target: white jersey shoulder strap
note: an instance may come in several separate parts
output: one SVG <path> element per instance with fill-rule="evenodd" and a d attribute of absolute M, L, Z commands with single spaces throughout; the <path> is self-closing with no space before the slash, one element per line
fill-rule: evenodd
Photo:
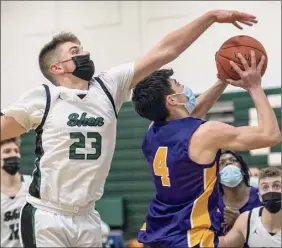
<path fill-rule="evenodd" d="M 29 194 L 35 197 L 40 198 L 40 187 L 38 181 L 35 179 L 39 177 L 38 175 L 39 173 L 39 166 L 40 160 L 44 153 L 42 146 L 42 139 L 43 127 L 48 115 L 50 109 L 51 103 L 51 95 L 50 90 L 48 85 L 44 84 L 43 85 L 44 89 L 45 87 L 46 97 L 46 102 L 44 114 L 41 122 L 37 128 L 35 129 L 36 135 L 36 144 L 35 153 L 36 157 L 35 164 L 36 170 L 33 171 L 33 178 L 29 188 Z M 35 173 L 37 174 L 35 177 Z"/>
<path fill-rule="evenodd" d="M 113 108 L 116 118 L 118 118 L 118 116 L 115 105 L 114 100 L 111 94 L 107 88 L 104 83 L 99 77 L 95 77 L 95 79 L 99 84 L 100 86 L 103 90 L 109 99 L 113 107 Z"/>
<path fill-rule="evenodd" d="M 260 216 L 261 218 L 263 207 L 257 207 L 259 208 L 255 208 L 250 211 L 248 215 L 247 226 L 246 240 L 246 244 L 248 243 L 251 230 L 254 226 L 255 223 Z"/>
<path fill-rule="evenodd" d="M 46 104 L 44 114 L 42 120 L 40 124 L 35 130 L 37 133 L 41 131 L 48 115 L 50 109 L 51 101 L 51 95 L 50 90 L 48 85 L 44 84 L 43 85 L 44 89 L 45 87 L 46 97 Z"/>

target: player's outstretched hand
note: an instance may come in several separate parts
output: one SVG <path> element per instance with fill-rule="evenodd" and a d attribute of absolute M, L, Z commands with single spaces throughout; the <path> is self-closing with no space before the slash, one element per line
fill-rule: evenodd
<path fill-rule="evenodd" d="M 255 16 L 245 13 L 237 11 L 219 10 L 215 10 L 214 13 L 216 18 L 216 22 L 221 23 L 231 23 L 236 27 L 240 29 L 243 29 L 242 26 L 238 24 L 238 22 L 241 23 L 245 25 L 251 26 L 256 23 L 257 23 L 256 16 Z"/>
<path fill-rule="evenodd" d="M 240 87 L 247 90 L 254 87 L 260 87 L 261 85 L 261 71 L 263 67 L 263 65 L 265 61 L 265 56 L 262 56 L 262 57 L 258 65 L 256 65 L 256 61 L 255 52 L 251 50 L 251 66 L 248 65 L 248 63 L 242 54 L 238 53 L 238 56 L 245 70 L 241 70 L 239 66 L 235 63 L 233 61 L 229 61 L 234 70 L 237 72 L 241 79 L 236 81 L 236 80 L 227 79 L 226 81 L 230 84 L 237 87 Z"/>

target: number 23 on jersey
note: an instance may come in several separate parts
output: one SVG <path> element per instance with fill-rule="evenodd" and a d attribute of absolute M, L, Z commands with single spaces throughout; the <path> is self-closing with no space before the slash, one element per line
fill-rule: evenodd
<path fill-rule="evenodd" d="M 153 166 L 154 174 L 161 177 L 162 185 L 166 187 L 170 187 L 172 185 L 170 184 L 169 171 L 167 165 L 167 156 L 168 148 L 166 147 L 159 147 L 155 155 L 155 157 L 153 162 Z"/>

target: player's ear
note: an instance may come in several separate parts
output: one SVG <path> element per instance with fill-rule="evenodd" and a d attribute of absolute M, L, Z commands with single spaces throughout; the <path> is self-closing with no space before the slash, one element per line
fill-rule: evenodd
<path fill-rule="evenodd" d="M 166 105 L 169 106 L 173 106 L 177 105 L 177 102 L 175 98 L 173 97 L 175 96 L 169 95 L 167 96 L 166 97 Z"/>
<path fill-rule="evenodd" d="M 51 64 L 49 67 L 49 71 L 53 74 L 59 75 L 57 74 L 62 74 L 64 71 L 61 65 L 59 64 Z"/>

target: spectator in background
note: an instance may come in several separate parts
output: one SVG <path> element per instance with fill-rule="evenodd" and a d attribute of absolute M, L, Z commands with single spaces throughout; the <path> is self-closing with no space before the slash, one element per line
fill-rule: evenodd
<path fill-rule="evenodd" d="M 249 172 L 248 167 L 246 163 L 243 159 L 237 152 L 227 150 L 222 152 L 220 159 L 220 188 L 222 192 L 222 196 L 219 200 L 219 208 L 220 231 L 221 235 L 224 235 L 231 229 L 239 215 L 244 212 L 260 206 L 261 204 L 258 193 L 258 189 L 253 187 L 249 185 Z"/>
<path fill-rule="evenodd" d="M 260 169 L 259 169 L 256 167 L 251 167 L 250 169 L 249 167 L 250 182 L 249 181 L 250 185 L 250 186 L 258 188 L 258 183 L 259 179 Z"/>
<path fill-rule="evenodd" d="M 281 168 L 269 167 L 262 170 L 259 177 L 259 194 L 263 207 L 255 208 L 240 215 L 230 232 L 224 237 L 220 237 L 219 247 L 242 247 L 245 242 L 249 248 L 258 247 L 281 247 Z"/>
<path fill-rule="evenodd" d="M 12 138 L 10 139 L 1 141 L 1 209 L 1 247 L 21 247 L 19 236 L 19 223 L 20 211 L 24 204 L 25 204 L 25 200 L 28 193 L 28 188 L 31 181 L 31 176 L 24 176 L 20 175 L 19 171 L 20 167 L 20 138 Z"/>

